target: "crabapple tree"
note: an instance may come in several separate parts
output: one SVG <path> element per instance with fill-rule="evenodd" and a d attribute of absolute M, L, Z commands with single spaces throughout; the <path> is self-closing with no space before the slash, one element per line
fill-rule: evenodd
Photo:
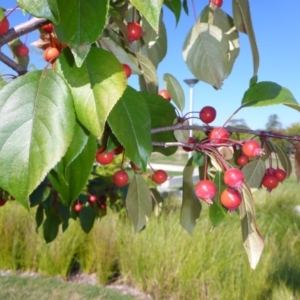
<path fill-rule="evenodd" d="M 167 34 L 162 15 L 163 6 L 170 10 L 179 23 L 181 13 L 189 14 L 194 6 L 185 0 L 135 0 L 115 1 L 111 0 L 75 1 L 58 0 L 44 1 L 39 5 L 30 0 L 17 0 L 19 8 L 32 16 L 13 28 L 9 25 L 10 17 L 16 11 L 7 7 L 0 9 L 0 47 L 7 45 L 11 51 L 10 56 L 0 50 L 0 61 L 13 70 L 16 75 L 2 76 L 0 83 L 0 207 L 13 198 L 27 209 L 35 211 L 37 228 L 42 226 L 45 240 L 50 243 L 61 229 L 67 231 L 69 218 L 79 219 L 82 229 L 88 234 L 96 220 L 105 216 L 107 209 L 126 209 L 137 233 L 145 227 L 155 205 L 163 201 L 155 187 L 166 182 L 169 176 L 165 170 L 146 169 L 153 151 L 170 157 L 180 148 L 193 153 L 183 171 L 182 189 L 183 193 L 180 224 L 191 235 L 200 215 L 202 204 L 209 205 L 209 216 L 213 227 L 218 226 L 229 214 L 236 213 L 240 215 L 244 246 L 252 268 L 256 267 L 265 244 L 255 221 L 255 212 L 252 191 L 261 188 L 271 190 L 290 176 L 292 169 L 289 157 L 273 139 L 285 139 L 294 147 L 299 161 L 299 136 L 285 136 L 275 132 L 256 131 L 223 125 L 214 128 L 209 125 L 216 117 L 219 108 L 205 107 L 197 114 L 204 125 L 200 126 L 188 125 L 189 114 L 183 114 L 185 106 L 184 92 L 175 74 L 164 73 L 164 89 L 158 90 L 157 68 L 167 54 L 166 42 Z M 249 75 L 249 87 L 242 97 L 240 108 L 232 114 L 228 121 L 242 108 L 278 104 L 283 104 L 299 111 L 300 107 L 290 91 L 275 82 L 258 82 L 259 54 L 252 23 L 248 0 L 232 0 L 232 15 L 222 10 L 223 1 L 211 0 L 204 8 L 183 41 L 183 59 L 193 76 L 218 91 L 232 71 L 240 51 L 239 38 L 240 33 L 247 34 L 252 52 L 248 62 L 253 64 L 253 73 Z M 45 65 L 44 69 L 28 72 L 27 68 L 31 54 L 28 47 L 19 38 L 39 30 L 39 39 L 31 45 L 42 49 Z M 187 135 L 190 129 L 204 132 L 205 138 L 198 140 Z M 138 76 L 139 89 L 128 86 L 128 76 Z M 248 140 L 232 139 L 231 134 L 247 133 Z M 199 171 L 199 180 L 194 187 L 192 179 L 196 167 Z"/>

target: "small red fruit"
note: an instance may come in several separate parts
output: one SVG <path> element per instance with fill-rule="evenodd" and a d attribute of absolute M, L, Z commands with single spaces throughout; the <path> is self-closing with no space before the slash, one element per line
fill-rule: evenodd
<path fill-rule="evenodd" d="M 89 202 L 91 203 L 95 203 L 97 200 L 97 196 L 95 195 L 90 195 L 89 198 Z"/>
<path fill-rule="evenodd" d="M 163 183 L 167 180 L 168 176 L 166 172 L 163 170 L 158 170 L 154 172 L 152 176 L 152 181 L 158 184 L 162 184 Z"/>
<path fill-rule="evenodd" d="M 106 210 L 107 206 L 106 208 L 106 204 L 101 204 L 100 207 L 101 210 Z"/>
<path fill-rule="evenodd" d="M 74 210 L 77 212 L 80 212 L 82 208 L 82 204 L 78 203 L 74 206 Z"/>
<path fill-rule="evenodd" d="M 212 199 L 216 196 L 217 192 L 217 188 L 215 184 L 211 181 L 207 180 L 203 180 L 199 182 L 198 182 L 195 187 L 195 193 L 198 198 L 204 201 L 209 204 L 212 204 Z"/>
<path fill-rule="evenodd" d="M 114 152 L 112 152 L 104 153 L 105 149 L 106 148 L 101 148 L 97 151 L 96 156 L 96 161 L 101 164 L 103 165 L 107 165 L 111 163 L 113 161 L 114 157 Z"/>
<path fill-rule="evenodd" d="M 245 155 L 241 154 L 243 155 L 238 156 L 235 160 L 235 163 L 239 166 L 244 166 L 249 162 L 249 158 Z"/>
<path fill-rule="evenodd" d="M 186 142 L 189 144 L 195 144 L 196 143 L 196 139 L 192 137 L 189 137 L 188 141 Z M 182 147 L 183 150 L 187 152 L 193 151 L 194 150 L 188 147 Z"/>
<path fill-rule="evenodd" d="M 128 22 L 127 29 L 127 33 L 129 41 L 132 42 L 138 40 L 142 37 L 143 33 L 142 28 L 139 23 L 133 22 L 129 23 Z"/>
<path fill-rule="evenodd" d="M 0 206 L 4 206 L 6 203 L 5 199 L 1 198 L 0 199 Z"/>
<path fill-rule="evenodd" d="M 7 33 L 8 30 L 10 25 L 9 26 L 9 22 L 7 18 L 5 16 L 0 22 L 0 35 L 2 35 L 6 33 Z"/>
<path fill-rule="evenodd" d="M 29 52 L 29 51 L 28 47 L 24 44 L 21 44 L 16 47 L 16 52 L 17 56 L 22 57 L 28 56 Z"/>
<path fill-rule="evenodd" d="M 250 140 L 245 142 L 242 148 L 243 153 L 248 157 L 250 158 L 254 158 L 262 155 L 263 154 L 263 150 L 260 146 L 260 145 L 257 141 L 253 140 Z"/>
<path fill-rule="evenodd" d="M 131 67 L 130 66 L 126 64 L 122 64 L 123 68 L 127 78 L 129 78 L 131 76 L 132 72 Z"/>
<path fill-rule="evenodd" d="M 60 54 L 60 52 L 57 48 L 53 47 L 48 47 L 44 52 L 43 56 L 46 61 L 49 62 L 53 63 Z"/>
<path fill-rule="evenodd" d="M 266 169 L 265 174 L 266 175 L 274 175 L 275 171 L 275 169 L 271 167 L 270 167 Z"/>
<path fill-rule="evenodd" d="M 275 170 L 274 173 L 275 176 L 279 182 L 283 182 L 285 180 L 286 176 L 286 172 L 283 170 L 278 168 L 278 169 Z"/>
<path fill-rule="evenodd" d="M 215 120 L 216 116 L 216 112 L 215 108 L 214 108 L 210 106 L 206 106 L 202 108 L 199 114 L 199 116 L 200 120 L 207 124 L 213 122 Z"/>
<path fill-rule="evenodd" d="M 118 155 L 122 153 L 123 153 L 124 149 L 122 145 L 119 145 L 117 148 L 112 151 L 114 154 L 114 155 Z"/>
<path fill-rule="evenodd" d="M 213 130 L 209 132 L 208 138 L 210 139 L 212 143 L 216 143 L 216 144 L 220 143 L 224 143 L 228 141 L 229 135 L 228 131 L 225 128 L 221 127 L 217 127 L 213 129 Z"/>
<path fill-rule="evenodd" d="M 263 177 L 262 184 L 263 186 L 267 188 L 268 191 L 270 191 L 278 186 L 278 179 L 274 176 L 276 175 L 266 175 Z"/>
<path fill-rule="evenodd" d="M 113 180 L 116 186 L 117 185 L 118 187 L 122 187 L 124 186 L 128 183 L 129 179 L 129 177 L 127 173 L 123 170 L 120 170 L 116 172 L 113 176 Z"/>
<path fill-rule="evenodd" d="M 131 168 L 135 171 L 140 171 L 141 169 L 132 162 L 130 162 L 130 164 Z"/>
<path fill-rule="evenodd" d="M 167 90 L 160 90 L 158 93 L 158 95 L 169 101 L 171 100 L 171 96 L 169 94 Z"/>
<path fill-rule="evenodd" d="M 242 186 L 244 181 L 244 175 L 242 171 L 238 169 L 234 168 L 230 169 L 229 169 L 224 173 L 224 177 L 223 178 L 226 185 L 231 188 L 238 188 Z"/>
<path fill-rule="evenodd" d="M 225 189 L 221 194 L 220 199 L 221 204 L 230 211 L 232 211 L 239 207 L 242 201 L 242 199 L 241 195 L 238 191 L 234 189 L 228 188 L 229 189 Z"/>
<path fill-rule="evenodd" d="M 211 3 L 218 7 L 221 7 L 223 3 L 223 0 L 211 0 Z"/>
<path fill-rule="evenodd" d="M 44 25 L 41 27 L 43 31 L 47 32 L 48 33 L 52 33 L 53 31 L 53 24 L 51 23 L 47 23 L 49 24 Z"/>

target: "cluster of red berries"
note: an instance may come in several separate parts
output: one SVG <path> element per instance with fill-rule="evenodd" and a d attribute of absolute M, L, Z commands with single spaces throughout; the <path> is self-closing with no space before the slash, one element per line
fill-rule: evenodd
<path fill-rule="evenodd" d="M 106 203 L 106 197 L 104 196 L 97 197 L 96 195 L 91 194 L 90 196 L 89 194 L 88 204 L 91 205 L 97 204 L 102 211 L 106 211 L 107 208 Z M 84 206 L 78 199 L 77 201 L 73 207 L 74 211 L 77 212 L 77 213 L 81 211 Z"/>
<path fill-rule="evenodd" d="M 124 148 L 120 145 L 120 146 L 115 149 L 115 150 L 108 152 L 105 151 L 105 147 L 103 147 L 99 148 L 96 154 L 96 160 L 99 164 L 103 165 L 107 165 L 113 162 L 115 155 L 118 155 L 124 152 Z M 121 170 L 116 171 L 113 176 L 113 181 L 117 187 L 122 187 L 128 184 L 129 180 L 129 176 L 125 170 L 121 169 Z M 151 178 L 153 182 L 157 184 L 161 184 L 165 182 L 168 178 L 168 177 L 167 173 L 163 170 L 157 170 L 155 171 L 154 171 Z M 130 162 L 130 166 L 135 172 L 140 171 L 140 168 L 137 166 L 132 162 Z"/>

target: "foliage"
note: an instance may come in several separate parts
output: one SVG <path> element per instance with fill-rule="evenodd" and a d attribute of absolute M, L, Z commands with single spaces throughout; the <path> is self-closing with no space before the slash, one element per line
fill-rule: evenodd
<path fill-rule="evenodd" d="M 137 233 L 146 226 L 154 204 L 159 202 L 154 184 L 146 170 L 152 152 L 159 152 L 167 156 L 174 154 L 180 145 L 194 151 L 193 159 L 189 160 L 183 173 L 183 202 L 180 221 L 189 234 L 193 233 L 201 208 L 193 187 L 190 183 L 193 169 L 199 168 L 199 180 L 208 179 L 218 186 L 218 191 L 213 199 L 201 199 L 213 204 L 210 209 L 210 219 L 215 226 L 225 219 L 228 210 L 220 204 L 220 196 L 226 187 L 223 181 L 225 171 L 236 166 L 235 159 L 242 151 L 245 140 L 235 140 L 228 133 L 246 133 L 260 142 L 259 155 L 243 168 L 245 182 L 236 189 L 243 200 L 240 207 L 235 207 L 240 215 L 244 244 L 251 267 L 255 268 L 260 258 L 264 245 L 262 237 L 256 223 L 252 190 L 260 187 L 266 170 L 264 161 L 268 160 L 272 169 L 272 156 L 276 156 L 276 168 L 282 167 L 288 177 L 291 173 L 291 163 L 281 145 L 275 143 L 271 138 L 279 138 L 297 142 L 298 137 L 287 137 L 277 133 L 255 132 L 245 128 L 231 127 L 214 129 L 214 138 L 210 134 L 213 129 L 208 125 L 191 127 L 204 131 L 205 137 L 199 141 L 188 143 L 187 130 L 191 129 L 183 112 L 185 104 L 183 91 L 176 77 L 168 73 L 164 75 L 164 84 L 173 100 L 173 104 L 158 95 L 158 85 L 157 68 L 167 53 L 166 44 L 167 35 L 161 12 L 164 4 L 173 12 L 178 23 L 183 8 L 186 13 L 190 10 L 187 3 L 174 0 L 168 2 L 147 0 L 105 1 L 101 0 L 85 1 L 44 1 L 39 5 L 29 0 L 17 0 L 20 8 L 36 18 L 0 36 L 0 45 L 8 44 L 13 54 L 14 61 L 3 54 L 2 60 L 18 73 L 19 77 L 7 82 L 1 80 L 0 102 L 0 185 L 3 195 L 2 203 L 13 197 L 27 209 L 37 206 L 36 215 L 37 227 L 43 226 L 43 234 L 47 243 L 52 242 L 61 230 L 66 231 L 72 219 L 79 219 L 84 233 L 91 232 L 96 220 L 105 216 L 108 204 L 125 205 Z M 258 82 L 259 55 L 252 23 L 248 0 L 232 0 L 233 16 L 229 15 L 212 3 L 206 5 L 183 42 L 183 58 L 194 76 L 218 90 L 232 71 L 235 60 L 240 52 L 239 33 L 247 33 L 252 51 L 253 73 L 250 78 L 250 85 L 243 95 L 240 108 L 282 104 L 299 111 L 300 107 L 290 91 L 274 82 Z M 40 28 L 40 39 L 33 44 L 46 51 L 51 47 L 56 49 L 59 56 L 45 57 L 51 67 L 27 73 L 28 57 L 19 57 L 15 46 L 21 42 L 16 37 Z M 130 183 L 120 188 L 109 178 L 98 173 L 94 157 L 111 151 L 115 156 L 119 150 L 123 157 L 119 167 L 127 170 L 130 176 Z M 140 91 L 129 86 L 123 65 L 127 65 L 139 79 Z M 54 24 L 54 31 L 45 32 L 40 27 L 50 21 Z M 138 29 L 143 35 L 136 37 L 131 28 Z M 124 161 L 131 161 L 131 168 L 127 168 Z M 219 130 L 225 133 L 225 137 L 218 137 Z"/>

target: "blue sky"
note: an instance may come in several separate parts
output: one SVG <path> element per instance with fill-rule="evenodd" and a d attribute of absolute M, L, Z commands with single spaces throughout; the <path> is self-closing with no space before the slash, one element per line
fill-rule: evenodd
<path fill-rule="evenodd" d="M 260 66 L 258 74 L 259 81 L 273 81 L 289 89 L 300 104 L 300 78 L 299 74 L 300 68 L 300 23 L 299 19 L 300 0 L 280 1 L 262 1 L 250 0 L 252 19 L 260 55 Z M 225 81 L 222 89 L 217 91 L 204 82 L 199 82 L 194 88 L 194 110 L 199 111 L 203 106 L 210 105 L 215 107 L 217 111 L 217 117 L 212 126 L 222 125 L 225 121 L 239 106 L 244 93 L 248 86 L 253 70 L 252 59 L 249 42 L 246 35 L 240 33 L 240 44 L 241 50 L 231 74 Z M 185 37 L 195 21 L 192 10 L 191 2 L 189 2 L 190 15 L 188 17 L 183 11 L 177 28 L 174 16 L 166 7 L 164 11 L 164 20 L 168 35 L 168 55 L 158 68 L 158 74 L 161 90 L 163 87 L 163 73 L 171 73 L 181 83 L 186 95 L 186 112 L 188 108 L 189 88 L 182 80 L 194 77 L 186 66 L 182 57 L 182 47 Z M 277 114 L 281 123 L 285 127 L 300 121 L 300 113 L 280 105 L 261 108 L 246 108 L 240 111 L 234 118 L 239 119 L 243 118 L 251 129 L 264 128 L 270 114 Z M 22 16 L 22 12 L 18 11 L 11 15 L 9 19 L 12 26 L 18 24 L 21 20 L 26 21 L 27 17 Z M 207 0 L 195 1 L 197 17 L 208 2 Z M 44 67 L 45 63 L 40 55 L 34 55 L 33 62 L 37 67 Z M 15 1 L 0 0 L 0 6 L 7 8 L 15 6 Z M 231 15 L 231 1 L 225 0 L 222 9 Z M 27 44 L 39 38 L 37 32 L 29 34 Z M 133 77 L 128 83 L 137 88 L 137 79 Z M 30 48 L 32 54 L 41 53 L 34 49 Z M 7 70 L 0 62 L 0 71 Z M 20 37 L 23 42 L 24 37 Z"/>

